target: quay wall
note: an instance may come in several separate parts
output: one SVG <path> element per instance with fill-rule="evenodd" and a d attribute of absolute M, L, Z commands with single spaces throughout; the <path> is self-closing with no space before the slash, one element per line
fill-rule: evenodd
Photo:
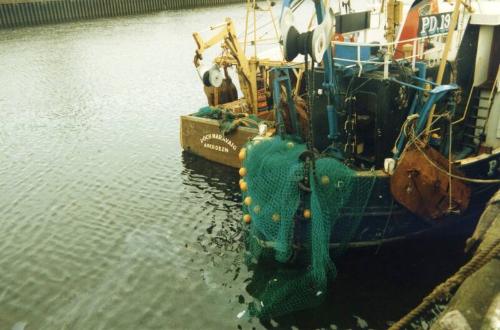
<path fill-rule="evenodd" d="M 0 0 L 0 28 L 11 28 L 21 26 L 28 26 L 55 23 L 85 19 L 92 19 L 106 17 L 121 16 L 145 13 L 166 10 L 171 10 L 192 8 L 208 6 L 216 6 L 235 3 L 242 3 L 246 0 L 29 0 Z"/>

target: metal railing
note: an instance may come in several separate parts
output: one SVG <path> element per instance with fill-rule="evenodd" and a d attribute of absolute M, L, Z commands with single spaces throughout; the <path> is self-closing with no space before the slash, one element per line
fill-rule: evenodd
<path fill-rule="evenodd" d="M 415 64 L 418 59 L 423 59 L 432 54 L 437 54 L 442 52 L 442 47 L 434 47 L 429 49 L 425 49 L 425 45 L 433 41 L 444 44 L 443 37 L 446 38 L 447 33 L 443 33 L 427 37 L 421 37 L 390 42 L 381 44 L 349 42 L 333 41 L 332 46 L 341 46 L 356 47 L 356 59 L 351 58 L 333 57 L 334 61 L 349 62 L 359 67 L 359 74 L 360 76 L 363 70 L 363 66 L 369 64 L 383 66 L 384 68 L 384 78 L 387 79 L 389 71 L 389 64 L 393 61 L 406 61 L 411 62 L 413 70 L 415 68 Z M 384 50 L 382 60 L 378 60 L 370 55 L 368 59 L 362 59 L 362 48 L 367 48 L 370 50 L 369 54 L 373 48 Z M 395 54 L 399 47 L 401 47 L 408 44 L 412 45 L 410 55 L 403 54 L 400 56 L 396 57 Z M 393 49 L 392 54 L 389 50 Z"/>

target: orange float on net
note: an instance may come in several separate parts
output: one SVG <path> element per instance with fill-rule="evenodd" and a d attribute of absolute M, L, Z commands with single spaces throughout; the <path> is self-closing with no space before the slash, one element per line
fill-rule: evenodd
<path fill-rule="evenodd" d="M 241 191 L 246 192 L 248 190 L 248 186 L 246 182 L 243 180 L 242 180 L 239 185 L 241 190 Z"/>
<path fill-rule="evenodd" d="M 246 148 L 241 148 L 241 149 L 238 156 L 240 161 L 243 161 L 246 157 Z"/>

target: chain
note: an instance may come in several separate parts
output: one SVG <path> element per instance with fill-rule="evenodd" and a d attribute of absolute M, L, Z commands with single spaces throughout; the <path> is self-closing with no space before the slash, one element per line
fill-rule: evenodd
<path fill-rule="evenodd" d="M 308 105 L 307 109 L 308 121 L 308 131 L 306 137 L 306 144 L 307 150 L 300 157 L 304 162 L 304 176 L 303 180 L 300 185 L 301 189 L 306 191 L 310 191 L 310 184 L 309 175 L 312 169 L 312 173 L 313 177 L 316 181 L 315 151 L 314 149 L 313 136 L 312 111 L 314 104 L 314 62 L 311 62 L 311 70 L 309 70 L 309 59 L 307 53 L 305 56 L 305 67 L 306 85 L 306 89 L 308 96 Z"/>
<path fill-rule="evenodd" d="M 306 146 L 308 151 L 312 151 L 312 97 L 311 90 L 309 85 L 310 79 L 310 73 L 308 61 L 308 55 L 306 52 L 305 57 L 305 67 L 306 85 L 306 89 L 308 96 L 307 116 L 308 122 L 308 130 L 306 138 Z M 306 190 L 310 188 L 309 177 L 310 168 L 311 166 L 310 157 L 307 157 L 304 161 L 304 172 L 303 183 L 305 187 L 301 187 Z"/>
<path fill-rule="evenodd" d="M 314 94 L 314 61 L 312 61 L 311 66 L 311 70 L 309 70 L 308 56 L 306 53 L 305 58 L 305 64 L 306 86 L 306 90 L 308 94 L 308 105 L 307 109 L 308 121 L 308 130 L 306 138 L 306 145 L 308 150 L 313 150 L 314 141 L 313 140 L 313 134 L 312 114 Z M 311 78 L 312 75 L 312 80 Z"/>
<path fill-rule="evenodd" d="M 356 100 L 356 96 L 348 96 L 344 101 L 348 103 L 347 106 L 347 116 L 346 120 L 344 124 L 344 130 L 346 134 L 346 142 L 344 146 L 344 151 L 347 155 L 349 161 L 350 160 L 356 152 L 357 137 L 355 132 L 356 124 L 356 120 L 357 118 L 356 113 L 353 112 L 353 104 Z"/>
<path fill-rule="evenodd" d="M 312 176 L 315 180 L 317 179 L 316 174 L 316 165 L 315 161 L 317 152 L 314 146 L 313 125 L 312 117 L 312 113 L 314 106 L 315 81 L 315 68 L 314 61 L 311 61 L 311 72 L 310 70 L 311 82 L 309 100 L 308 99 L 310 109 L 309 112 L 310 113 L 308 134 L 309 150 L 311 152 L 311 156 L 310 160 L 312 168 Z"/>

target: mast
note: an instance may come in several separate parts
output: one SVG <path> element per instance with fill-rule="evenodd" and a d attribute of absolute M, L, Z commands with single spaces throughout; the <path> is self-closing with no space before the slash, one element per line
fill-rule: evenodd
<path fill-rule="evenodd" d="M 386 19 L 386 30 L 385 37 L 388 44 L 388 53 L 393 54 L 395 48 L 393 43 L 396 39 L 396 29 L 400 24 L 402 16 L 402 2 L 398 0 L 388 0 L 387 4 Z"/>

